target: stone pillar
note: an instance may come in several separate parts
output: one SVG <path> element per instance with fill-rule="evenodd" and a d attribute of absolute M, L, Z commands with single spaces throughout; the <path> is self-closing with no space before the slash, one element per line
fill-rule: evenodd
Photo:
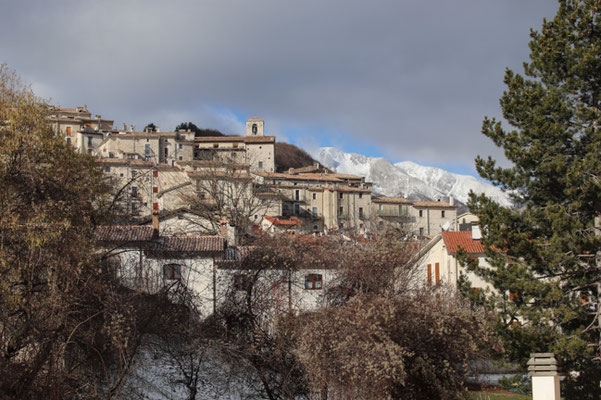
<path fill-rule="evenodd" d="M 532 376 L 532 388 L 533 400 L 560 400 L 560 387 L 559 374 L 556 360 L 553 353 L 531 353 L 528 363 L 528 373 L 531 378 Z"/>

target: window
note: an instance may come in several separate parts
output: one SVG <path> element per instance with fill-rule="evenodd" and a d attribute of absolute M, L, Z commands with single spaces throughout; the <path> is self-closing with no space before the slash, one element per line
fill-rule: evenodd
<path fill-rule="evenodd" d="M 339 216 L 342 216 L 343 214 L 344 209 L 343 206 L 340 206 L 339 209 Z"/>
<path fill-rule="evenodd" d="M 382 211 L 382 204 L 378 204 L 378 211 Z"/>
<path fill-rule="evenodd" d="M 252 127 L 252 131 L 253 135 L 257 135 L 257 130 L 258 132 L 257 125 L 258 124 L 253 124 Z"/>
<path fill-rule="evenodd" d="M 125 175 L 122 173 L 120 173 L 120 177 L 123 177 Z M 108 168 L 108 171 L 105 172 L 108 172 L 110 171 L 110 167 L 106 167 Z"/>
<path fill-rule="evenodd" d="M 151 145 L 148 143 L 146 143 L 145 146 L 144 152 L 145 156 L 150 156 L 152 151 L 151 149 Z"/>
<path fill-rule="evenodd" d="M 213 143 L 213 148 L 218 148 L 219 146 L 219 144 L 215 143 L 214 145 Z"/>
<path fill-rule="evenodd" d="M 363 195 L 363 193 L 359 193 L 359 198 L 361 199 Z"/>
<path fill-rule="evenodd" d="M 430 286 L 432 283 L 432 268 L 431 264 L 427 264 L 427 281 Z"/>
<path fill-rule="evenodd" d="M 236 152 L 232 152 L 231 155 L 232 158 L 236 158 L 237 157 L 237 153 Z"/>
<path fill-rule="evenodd" d="M 133 202 L 132 204 L 131 202 L 131 208 L 134 213 L 138 211 L 139 207 L 139 204 L 137 202 Z"/>
<path fill-rule="evenodd" d="M 339 195 L 339 198 L 342 199 L 343 199 L 343 195 L 342 191 Z"/>
<path fill-rule="evenodd" d="M 87 137 L 87 145 L 88 147 L 92 147 L 93 145 L 93 138 L 94 137 L 91 136 Z"/>
<path fill-rule="evenodd" d="M 159 187 L 155 186 L 153 188 L 153 193 L 158 193 L 158 188 Z"/>
<path fill-rule="evenodd" d="M 305 289 L 308 290 L 321 290 L 323 286 L 322 274 L 307 274 L 309 275 L 305 275 Z"/>
<path fill-rule="evenodd" d="M 313 228 L 314 231 L 318 231 L 319 229 L 318 225 L 314 225 Z"/>
<path fill-rule="evenodd" d="M 137 197 L 138 195 L 138 188 L 134 186 L 131 189 L 131 196 L 133 197 Z"/>
<path fill-rule="evenodd" d="M 72 129 L 69 125 L 66 129 L 67 136 L 71 136 L 72 133 L 71 130 Z"/>
<path fill-rule="evenodd" d="M 295 199 L 297 202 L 300 198 L 300 192 L 299 190 L 295 190 Z"/>
<path fill-rule="evenodd" d="M 260 161 L 258 163 L 258 168 L 262 169 L 263 167 L 263 163 L 264 162 Z"/>
<path fill-rule="evenodd" d="M 67 144 L 69 144 L 70 146 L 71 142 L 71 138 L 67 138 L 66 140 Z"/>
<path fill-rule="evenodd" d="M 109 152 L 109 158 L 114 158 L 114 153 L 113 152 Z"/>
<path fill-rule="evenodd" d="M 183 144 L 180 143 L 179 145 L 179 149 L 182 149 L 183 148 Z"/>
<path fill-rule="evenodd" d="M 165 148 L 164 154 L 167 159 L 168 156 L 168 148 Z"/>
<path fill-rule="evenodd" d="M 441 212 L 441 217 L 444 218 L 445 218 L 445 212 L 443 209 Z"/>
<path fill-rule="evenodd" d="M 313 193 L 312 195 L 312 199 L 315 200 L 316 200 L 316 193 Z"/>
<path fill-rule="evenodd" d="M 424 235 L 424 229 L 425 228 L 421 227 L 419 229 L 419 235 L 422 236 Z"/>
<path fill-rule="evenodd" d="M 298 204 L 294 204 L 294 211 L 296 215 L 300 214 L 300 205 Z"/>
<path fill-rule="evenodd" d="M 181 278 L 181 265 L 179 264 L 167 264 L 163 266 L 163 278 L 167 280 L 180 280 Z"/>
<path fill-rule="evenodd" d="M 318 208 L 316 207 L 312 207 L 312 213 L 315 218 L 318 214 Z"/>
<path fill-rule="evenodd" d="M 423 210 L 419 210 L 419 217 L 423 217 Z"/>
<path fill-rule="evenodd" d="M 233 148 L 238 148 L 238 143 L 233 143 Z"/>
<path fill-rule="evenodd" d="M 110 173 L 110 166 L 106 166 L 104 171 L 108 173 L 109 171 Z M 122 174 L 121 175 L 122 177 Z"/>
<path fill-rule="evenodd" d="M 179 160 L 182 161 L 183 159 L 183 157 L 181 156 L 179 156 Z"/>
<path fill-rule="evenodd" d="M 362 218 L 363 216 L 363 208 L 361 207 L 359 207 L 359 217 Z"/>

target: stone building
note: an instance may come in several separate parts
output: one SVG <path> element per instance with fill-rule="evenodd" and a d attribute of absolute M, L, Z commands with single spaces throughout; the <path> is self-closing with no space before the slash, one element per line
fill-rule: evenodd
<path fill-rule="evenodd" d="M 93 116 L 88 110 L 86 105 L 73 108 L 63 108 L 56 106 L 49 106 L 49 113 L 48 118 L 54 130 L 65 137 L 66 142 L 70 144 L 80 152 L 83 153 L 92 154 L 94 150 L 103 140 L 107 132 L 113 129 L 113 120 L 104 119 L 99 115 Z"/>
<path fill-rule="evenodd" d="M 309 232 L 325 232 L 335 230 L 345 230 L 365 231 L 370 217 L 371 199 L 371 183 L 365 182 L 364 178 L 353 175 L 326 173 L 271 173 L 255 172 L 254 174 L 259 177 L 259 181 L 265 188 L 269 188 L 279 196 L 278 207 L 272 210 L 272 216 L 288 218 L 292 217 L 299 218 L 304 222 L 305 230 Z"/>

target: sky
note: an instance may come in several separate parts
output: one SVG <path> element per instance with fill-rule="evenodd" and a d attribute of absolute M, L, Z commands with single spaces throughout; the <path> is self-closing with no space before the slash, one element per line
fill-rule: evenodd
<path fill-rule="evenodd" d="M 57 1 L 0 0 L 0 59 L 30 83 L 36 94 L 66 108 L 86 104 L 91 112 L 113 120 L 117 128 L 134 123 L 138 131 L 152 121 L 164 131 L 173 130 L 178 123 L 190 121 L 201 127 L 218 129 L 229 134 L 244 134 L 244 120 L 253 116 L 264 118 L 266 134 L 276 135 L 278 141 L 292 142 L 311 152 L 322 146 L 336 146 L 345 151 L 444 168 L 453 172 L 475 174 L 474 157 L 490 155 L 504 163 L 502 150 L 480 133 L 483 116 L 499 116 L 504 72 L 507 67 L 522 73 L 522 63 L 528 60 L 529 28 L 539 29 L 544 17 L 552 18 L 559 5 L 553 0 L 301 0 L 181 0 Z"/>

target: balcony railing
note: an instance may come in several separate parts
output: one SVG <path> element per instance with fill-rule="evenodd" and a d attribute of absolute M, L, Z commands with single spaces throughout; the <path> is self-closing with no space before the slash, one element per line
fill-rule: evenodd
<path fill-rule="evenodd" d="M 349 214 L 347 213 L 338 213 L 337 215 L 338 219 L 349 219 Z"/>

